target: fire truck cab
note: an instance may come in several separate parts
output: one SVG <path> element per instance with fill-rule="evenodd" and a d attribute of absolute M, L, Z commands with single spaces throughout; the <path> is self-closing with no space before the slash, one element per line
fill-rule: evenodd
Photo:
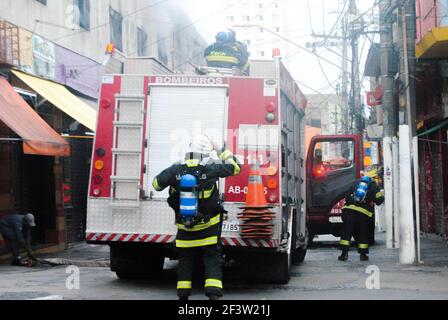
<path fill-rule="evenodd" d="M 176 231 L 173 212 L 166 202 L 168 193 L 153 190 L 152 181 L 155 176 L 183 156 L 189 141 L 196 134 L 205 133 L 217 141 L 223 141 L 239 160 L 242 169 L 240 175 L 220 180 L 219 189 L 224 207 L 228 212 L 228 218 L 224 221 L 222 231 L 222 249 L 226 259 L 252 265 L 254 273 L 262 274 L 263 280 L 276 283 L 288 283 L 290 276 L 291 263 L 304 261 L 307 248 L 306 212 L 304 111 L 307 100 L 279 58 L 271 60 L 251 61 L 251 75 L 246 77 L 223 74 L 216 70 L 215 74 L 191 75 L 163 72 L 166 68 L 150 68 L 149 62 L 144 59 L 125 59 L 124 74 L 104 75 L 99 102 L 98 124 L 94 145 L 88 201 L 86 238 L 88 243 L 109 245 L 111 250 L 111 268 L 121 279 L 146 274 L 158 274 L 163 268 L 165 258 L 176 259 L 174 247 Z M 243 235 L 238 215 L 244 206 L 250 168 L 256 161 L 260 165 L 266 198 L 274 213 L 272 238 L 248 238 Z"/>
<path fill-rule="evenodd" d="M 312 138 L 309 148 L 307 158 L 307 220 L 309 235 L 309 241 L 311 242 L 315 235 L 331 234 L 338 237 L 341 235 L 342 221 L 342 208 L 345 204 L 345 197 L 355 182 L 361 178 L 361 173 L 363 169 L 363 155 L 362 141 L 360 135 L 330 135 L 326 136 L 317 136 Z M 375 227 L 373 218 L 370 230 L 370 237 L 373 243 Z"/>

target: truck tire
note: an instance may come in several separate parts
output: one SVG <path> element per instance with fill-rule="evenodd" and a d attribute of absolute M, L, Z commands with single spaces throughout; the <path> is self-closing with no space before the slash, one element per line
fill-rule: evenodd
<path fill-rule="evenodd" d="M 306 255 L 307 249 L 309 242 L 309 235 L 308 230 L 306 227 L 305 234 L 305 238 L 303 242 L 302 246 L 299 247 L 293 250 L 292 249 L 292 254 L 291 258 L 292 260 L 292 264 L 296 265 L 302 263 L 304 260 Z M 297 236 L 295 232 L 294 231 L 294 235 L 295 241 L 294 239 L 293 243 L 297 243 Z"/>
<path fill-rule="evenodd" d="M 269 275 L 270 282 L 283 285 L 288 283 L 290 279 L 291 273 L 291 255 L 286 252 L 281 253 L 276 253 L 271 259 Z"/>
<path fill-rule="evenodd" d="M 111 270 L 116 272 L 117 276 L 121 279 L 154 278 L 160 275 L 163 269 L 165 257 L 161 248 L 138 244 L 115 244 L 110 246 L 110 254 Z"/>
<path fill-rule="evenodd" d="M 299 264 L 303 262 L 305 258 L 307 252 L 307 248 L 300 247 L 295 250 L 294 251 L 292 255 L 292 263 L 295 264 Z"/>

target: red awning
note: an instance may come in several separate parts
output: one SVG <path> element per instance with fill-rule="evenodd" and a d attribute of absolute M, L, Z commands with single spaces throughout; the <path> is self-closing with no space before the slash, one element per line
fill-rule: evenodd
<path fill-rule="evenodd" d="M 23 139 L 23 149 L 24 153 L 28 154 L 52 156 L 70 156 L 70 145 L 56 132 L 31 108 L 5 79 L 0 77 L 0 120 L 3 122 L 18 135 Z"/>

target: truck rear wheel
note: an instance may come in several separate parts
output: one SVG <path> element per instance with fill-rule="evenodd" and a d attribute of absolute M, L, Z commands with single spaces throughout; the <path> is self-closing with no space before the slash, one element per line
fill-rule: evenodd
<path fill-rule="evenodd" d="M 286 284 L 289 282 L 291 274 L 291 255 L 286 252 L 276 253 L 271 259 L 269 274 L 270 281 L 276 284 Z"/>
<path fill-rule="evenodd" d="M 291 259 L 293 264 L 299 264 L 303 262 L 305 258 L 307 251 L 308 246 L 310 242 L 310 236 L 315 237 L 309 231 L 309 229 L 307 225 L 305 228 L 305 234 L 300 236 L 304 238 L 300 239 L 298 234 L 297 233 L 294 228 L 293 236 L 294 238 L 293 244 L 294 242 L 294 248 L 299 242 L 302 246 L 295 248 L 297 249 L 292 250 L 292 255 Z"/>
<path fill-rule="evenodd" d="M 164 264 L 164 256 L 162 248 L 155 246 L 150 246 L 142 244 L 129 244 L 122 243 L 118 244 L 114 244 L 110 246 L 110 254 L 111 270 L 116 272 L 117 276 L 121 279 L 152 278 L 161 274 Z"/>

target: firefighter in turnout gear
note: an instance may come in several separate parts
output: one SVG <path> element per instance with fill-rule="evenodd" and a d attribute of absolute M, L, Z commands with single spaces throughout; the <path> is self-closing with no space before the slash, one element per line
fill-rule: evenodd
<path fill-rule="evenodd" d="M 204 56 L 206 58 L 208 67 L 227 68 L 231 69 L 231 68 L 235 67 L 239 68 L 244 75 L 248 75 L 248 70 L 249 66 L 248 61 L 249 54 L 248 56 L 247 48 L 245 44 L 236 40 L 236 34 L 232 29 L 228 29 L 220 32 L 216 35 L 216 42 L 208 47 L 205 51 Z"/>
<path fill-rule="evenodd" d="M 176 247 L 179 257 L 177 293 L 180 300 L 187 300 L 191 294 L 195 257 L 200 254 L 205 268 L 205 293 L 211 300 L 222 299 L 222 259 L 220 247 L 220 240 L 223 215 L 225 211 L 220 202 L 218 186 L 218 179 L 240 174 L 240 167 L 236 159 L 230 151 L 220 147 L 205 135 L 199 135 L 190 143 L 190 147 L 183 160 L 174 164 L 159 174 L 153 181 L 153 186 L 156 191 L 162 191 L 169 186 L 169 194 L 168 203 L 175 212 L 176 216 L 176 223 L 178 230 L 176 238 Z"/>
<path fill-rule="evenodd" d="M 340 243 L 340 247 L 343 253 L 337 258 L 341 261 L 347 261 L 351 238 L 354 234 L 358 234 L 358 251 L 361 261 L 368 261 L 369 245 L 369 225 L 371 225 L 371 219 L 373 219 L 375 205 L 381 205 L 384 201 L 384 197 L 383 193 L 373 179 L 367 176 L 366 176 L 356 182 L 345 199 L 346 203 L 342 210 L 343 228 Z"/>

